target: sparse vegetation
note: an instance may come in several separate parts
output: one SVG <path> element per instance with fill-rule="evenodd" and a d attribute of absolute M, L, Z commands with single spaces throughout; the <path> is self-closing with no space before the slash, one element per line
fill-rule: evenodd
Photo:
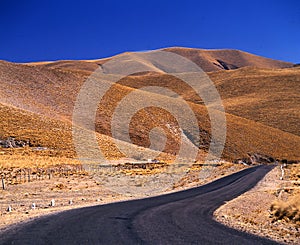
<path fill-rule="evenodd" d="M 300 198 L 299 193 L 298 195 L 291 198 L 287 201 L 286 202 L 282 201 L 277 201 L 272 204 L 270 209 L 274 218 L 273 219 L 274 221 L 283 220 L 289 223 L 295 223 L 299 228 L 300 226 Z"/>

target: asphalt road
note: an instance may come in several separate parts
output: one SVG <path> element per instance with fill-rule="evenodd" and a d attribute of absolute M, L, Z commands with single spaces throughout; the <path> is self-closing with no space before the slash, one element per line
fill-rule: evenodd
<path fill-rule="evenodd" d="M 1 244 L 243 244 L 276 244 L 275 242 L 229 228 L 213 220 L 213 212 L 226 201 L 230 200 L 249 190 L 271 170 L 273 166 L 259 166 L 236 173 L 200 187 L 188 190 L 161 196 L 138 200 L 115 203 L 71 210 L 54 215 L 43 217 L 10 230 L 0 235 Z"/>

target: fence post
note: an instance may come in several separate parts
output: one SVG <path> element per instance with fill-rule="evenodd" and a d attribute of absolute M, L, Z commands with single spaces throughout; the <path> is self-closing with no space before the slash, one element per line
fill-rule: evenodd
<path fill-rule="evenodd" d="M 26 169 L 22 169 L 23 174 L 23 178 L 25 184 L 26 182 Z"/>
<path fill-rule="evenodd" d="M 281 169 L 281 175 L 280 180 L 283 180 L 284 176 L 285 172 L 284 174 L 284 170 L 283 165 L 284 167 L 283 163 L 280 167 Z"/>
<path fill-rule="evenodd" d="M 1 178 L 2 182 L 1 180 L 2 184 L 2 189 L 5 190 L 5 185 L 4 178 L 2 176 Z"/>
<path fill-rule="evenodd" d="M 31 171 L 32 170 L 28 169 L 28 182 L 30 182 L 30 175 Z"/>

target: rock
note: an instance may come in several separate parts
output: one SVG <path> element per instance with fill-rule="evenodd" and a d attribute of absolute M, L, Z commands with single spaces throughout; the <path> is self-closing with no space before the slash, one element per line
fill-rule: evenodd
<path fill-rule="evenodd" d="M 9 205 L 7 209 L 7 212 L 12 212 L 12 207 Z"/>
<path fill-rule="evenodd" d="M 248 153 L 248 158 L 237 159 L 233 161 L 235 162 L 233 163 L 248 165 L 265 164 L 269 164 L 276 163 L 277 161 L 276 159 L 271 156 L 265 155 L 266 154 L 256 153 Z"/>
<path fill-rule="evenodd" d="M 248 153 L 248 155 L 252 164 L 268 164 L 276 162 L 274 161 L 276 160 L 272 157 L 264 154 L 257 153 L 253 153 L 253 154 Z"/>
<path fill-rule="evenodd" d="M 69 205 L 72 205 L 73 203 L 73 201 L 71 200 L 69 200 Z"/>
<path fill-rule="evenodd" d="M 30 144 L 27 140 L 27 142 L 22 140 L 18 140 L 16 141 L 14 137 L 9 137 L 6 139 L 0 139 L 0 147 L 5 148 L 14 148 L 25 147 L 26 145 L 30 145 Z"/>

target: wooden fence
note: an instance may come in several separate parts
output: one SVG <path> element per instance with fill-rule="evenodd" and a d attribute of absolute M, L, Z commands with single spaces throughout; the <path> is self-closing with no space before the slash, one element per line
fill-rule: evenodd
<path fill-rule="evenodd" d="M 57 166 L 43 168 L 5 168 L 7 169 L 0 168 L 0 172 L 2 189 L 5 190 L 8 185 L 22 184 L 23 183 L 37 181 L 59 177 L 68 177 L 74 175 L 85 175 L 88 173 L 84 170 L 82 165 L 61 165 Z"/>

